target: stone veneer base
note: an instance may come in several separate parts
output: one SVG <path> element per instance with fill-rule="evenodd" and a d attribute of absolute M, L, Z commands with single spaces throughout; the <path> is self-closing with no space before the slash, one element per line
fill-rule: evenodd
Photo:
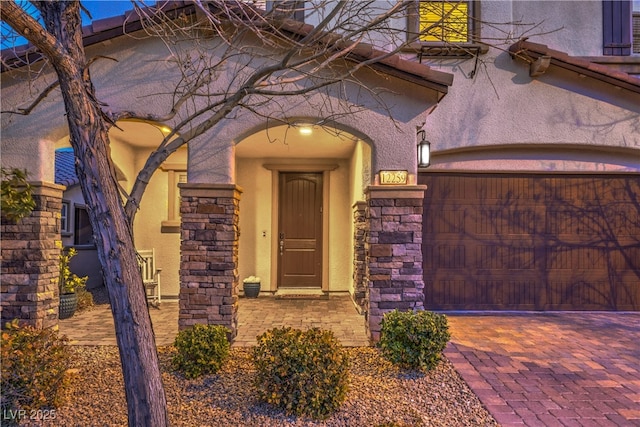
<path fill-rule="evenodd" d="M 395 309 L 403 311 L 412 310 L 420 310 L 424 308 L 424 289 L 422 243 L 422 227 L 424 194 L 427 188 L 423 185 L 412 185 L 408 186 L 370 186 L 365 191 L 367 201 L 366 216 L 368 231 L 365 235 L 366 271 L 365 273 L 367 285 L 366 293 L 367 321 L 367 330 L 372 341 L 378 341 L 380 337 L 380 325 L 384 314 Z"/>
<path fill-rule="evenodd" d="M 234 185 L 188 184 L 179 184 L 181 195 L 181 254 L 179 312 L 178 324 L 180 331 L 195 324 L 216 324 L 228 327 L 231 331 L 228 338 L 233 339 L 237 335 L 238 285 L 238 238 L 239 204 L 241 189 Z"/>
<path fill-rule="evenodd" d="M 57 328 L 59 297 L 58 293 L 59 257 L 62 245 L 60 234 L 60 216 L 64 186 L 43 182 L 31 182 L 32 194 L 37 206 L 30 215 L 14 223 L 3 217 L 1 221 L 1 231 L 2 238 L 0 271 L 2 278 L 0 287 L 1 313 L 2 326 L 13 319 L 19 319 L 20 323 L 29 325 L 38 329 L 49 328 Z"/>

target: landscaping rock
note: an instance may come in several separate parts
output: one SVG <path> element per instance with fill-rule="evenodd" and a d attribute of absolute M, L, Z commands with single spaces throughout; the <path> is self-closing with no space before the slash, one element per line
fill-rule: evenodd
<path fill-rule="evenodd" d="M 171 370 L 172 346 L 158 349 L 171 424 L 175 426 L 355 426 L 498 426 L 494 420 L 445 358 L 435 369 L 425 374 L 413 371 L 402 371 L 383 359 L 378 349 L 370 347 L 347 348 L 351 361 L 350 374 L 350 386 L 346 402 L 328 420 L 320 421 L 286 416 L 281 410 L 257 401 L 253 382 L 255 374 L 249 348 L 232 348 L 230 358 L 219 373 L 189 380 Z M 74 368 L 78 370 L 73 389 L 65 406 L 56 409 L 56 419 L 45 424 L 53 426 L 127 426 L 127 412 L 118 349 L 112 346 L 93 347 L 85 346 L 73 346 Z"/>

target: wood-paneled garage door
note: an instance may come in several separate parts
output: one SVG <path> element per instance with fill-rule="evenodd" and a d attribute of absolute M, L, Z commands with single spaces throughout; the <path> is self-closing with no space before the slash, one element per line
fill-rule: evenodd
<path fill-rule="evenodd" d="M 428 186 L 425 196 L 423 238 L 425 293 L 425 309 L 525 310 L 640 310 L 640 174 L 574 175 L 422 173 L 418 181 Z"/>

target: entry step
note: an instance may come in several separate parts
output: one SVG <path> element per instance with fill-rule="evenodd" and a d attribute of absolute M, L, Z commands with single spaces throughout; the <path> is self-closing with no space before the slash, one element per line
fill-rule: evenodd
<path fill-rule="evenodd" d="M 275 292 L 274 296 L 277 298 L 286 299 L 320 299 L 329 298 L 329 293 L 324 292 L 320 289 L 298 288 L 288 288 L 284 289 L 279 289 Z"/>

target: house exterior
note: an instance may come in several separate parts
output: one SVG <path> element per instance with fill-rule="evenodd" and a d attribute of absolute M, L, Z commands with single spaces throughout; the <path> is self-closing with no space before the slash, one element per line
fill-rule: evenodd
<path fill-rule="evenodd" d="M 585 2 L 480 2 L 479 17 L 494 22 L 516 21 L 541 23 L 535 36 L 529 33 L 500 51 L 492 49 L 479 59 L 486 61 L 423 59 L 432 66 L 455 73 L 454 86 L 426 122 L 432 149 L 432 165 L 421 171 L 419 182 L 429 187 L 425 197 L 424 239 L 425 307 L 435 309 L 565 310 L 638 310 L 640 285 L 638 199 L 640 192 L 640 121 L 638 29 L 638 3 L 589 1 Z M 479 37 L 497 38 L 501 32 L 490 26 L 481 26 Z M 635 6 L 636 34 L 631 34 L 631 14 Z"/>
<path fill-rule="evenodd" d="M 609 35 L 606 17 L 631 18 L 632 3 L 622 1 L 629 9 L 613 13 L 609 2 L 480 1 L 459 4 L 456 14 L 444 9 L 440 16 L 471 16 L 453 34 L 438 34 L 436 39 L 449 38 L 446 44 L 428 38 L 377 66 L 360 71 L 357 78 L 391 106 L 395 123 L 372 95 L 345 84 L 348 106 L 359 110 L 319 126 L 328 113 L 343 107 L 338 92 L 289 98 L 285 107 L 259 115 L 241 111 L 175 154 L 153 175 L 133 227 L 138 249 L 154 248 L 163 279 L 162 299 L 180 299 L 180 327 L 201 323 L 221 323 L 237 329 L 237 299 L 245 276 L 260 276 L 264 292 L 350 292 L 375 340 L 383 313 L 393 309 L 639 309 L 640 209 L 640 78 L 640 55 L 625 51 L 625 34 Z M 73 234 L 61 213 L 67 201 L 80 204 L 71 186 L 54 185 L 55 150 L 69 146 L 60 97 L 56 95 L 26 117 L 2 115 L 2 166 L 27 168 L 42 195 L 39 218 L 48 218 L 47 236 L 33 235 L 34 241 L 50 241 L 38 249 L 42 263 L 51 263 L 57 247 Z M 165 46 L 158 41 L 121 35 L 136 20 L 117 17 L 94 23 L 86 32 L 88 54 L 118 59 L 96 63 L 92 75 L 102 101 L 114 108 L 143 108 L 159 114 L 166 109 L 166 98 L 149 104 L 148 94 L 159 94 L 177 77 L 165 61 Z M 136 175 L 171 123 L 122 122 L 110 132 L 112 155 L 120 184 L 129 191 Z M 45 326 L 55 322 L 56 296 L 48 276 L 32 282 L 3 268 L 3 319 L 21 315 Z M 609 209 L 603 221 L 616 220 L 602 248 L 598 233 L 589 234 L 574 220 L 596 210 L 592 202 L 604 200 Z M 18 70 L 2 73 L 2 109 L 26 103 L 29 96 Z M 423 2 L 416 2 L 413 16 L 396 24 L 411 33 L 432 19 Z M 416 147 L 424 138 L 431 142 L 431 165 L 419 167 Z M 3 245 L 3 262 L 39 245 Z M 8 295 L 25 293 L 35 308 L 22 310 L 26 302 Z M 524 36 L 491 48 L 510 33 Z M 527 33 L 515 21 L 539 23 Z M 370 50 L 357 51 L 358 60 L 367 60 Z M 275 115 L 281 120 L 276 126 L 263 117 Z M 234 76 L 222 76 L 221 86 Z M 189 5 L 175 2 L 187 12 Z"/>

